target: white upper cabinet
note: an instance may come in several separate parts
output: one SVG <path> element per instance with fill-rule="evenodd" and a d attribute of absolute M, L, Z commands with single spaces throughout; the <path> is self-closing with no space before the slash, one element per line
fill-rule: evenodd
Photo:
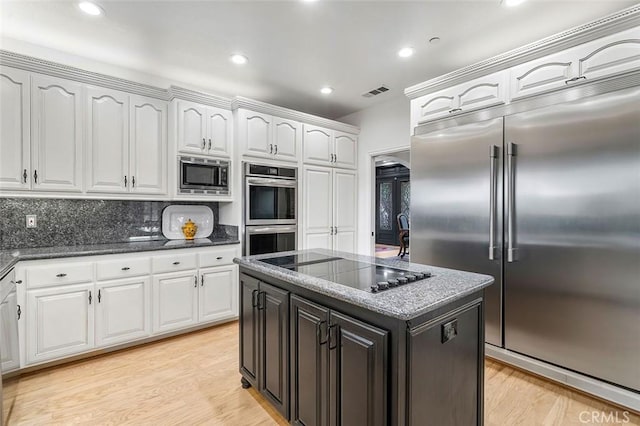
<path fill-rule="evenodd" d="M 30 98 L 29 73 L 19 70 L 4 67 L 0 69 L 0 189 L 15 190 L 25 190 L 30 188 L 32 180 L 30 166 L 30 133 L 29 118 Z"/>
<path fill-rule="evenodd" d="M 352 168 L 356 168 L 357 160 L 357 136 L 342 132 L 334 131 L 334 166 L 339 167 Z"/>
<path fill-rule="evenodd" d="M 232 139 L 232 114 L 230 111 L 218 108 L 209 107 L 206 109 L 207 119 L 207 146 L 206 150 L 208 155 L 226 156 L 230 155 L 229 146 Z"/>
<path fill-rule="evenodd" d="M 206 136 L 207 130 L 207 114 L 206 107 L 192 102 L 184 101 L 179 101 L 177 105 L 178 111 L 178 139 L 177 144 L 178 148 L 178 152 L 188 154 L 205 154 L 207 146 Z"/>
<path fill-rule="evenodd" d="M 139 96 L 130 96 L 130 123 L 129 130 L 130 150 L 130 161 L 129 174 L 131 178 L 130 192 L 141 194 L 166 194 L 167 190 L 167 103 L 158 100 Z"/>
<path fill-rule="evenodd" d="M 303 136 L 304 152 L 304 163 L 323 165 L 334 167 L 355 168 L 357 163 L 357 136 L 352 134 L 332 130 L 316 126 L 305 124 Z"/>
<path fill-rule="evenodd" d="M 307 163 L 311 163 L 331 165 L 333 163 L 334 145 L 333 131 L 331 130 L 316 126 L 305 124 L 303 141 L 304 145 L 304 161 Z"/>
<path fill-rule="evenodd" d="M 237 114 L 240 145 L 244 156 L 248 156 L 297 162 L 302 141 L 302 123 L 244 109 L 239 109 Z"/>
<path fill-rule="evenodd" d="M 100 88 L 88 88 L 86 99 L 86 148 L 87 173 L 86 188 L 88 192 L 103 192 L 114 193 L 127 191 L 131 181 L 129 174 L 129 97 L 126 93 Z"/>
<path fill-rule="evenodd" d="M 612 76 L 640 68 L 640 26 L 620 33 L 598 39 L 591 42 L 514 67 L 510 71 L 510 82 L 511 98 L 516 99 L 564 88 L 576 83 Z"/>
<path fill-rule="evenodd" d="M 32 79 L 31 95 L 32 99 L 31 111 L 32 165 L 33 188 L 40 191 L 82 192 L 82 147 L 83 143 L 82 132 L 82 118 L 81 85 L 65 80 L 33 74 Z"/>
<path fill-rule="evenodd" d="M 333 219 L 333 172 L 331 168 L 316 166 L 304 166 L 303 173 L 303 192 L 302 196 L 303 202 L 303 249 L 318 248 L 332 249 Z"/>
<path fill-rule="evenodd" d="M 275 117 L 273 117 L 273 133 L 274 155 L 276 158 L 285 160 L 298 161 L 299 153 L 302 143 L 302 124 L 298 122 Z"/>
<path fill-rule="evenodd" d="M 415 126 L 433 120 L 496 105 L 504 104 L 507 99 L 507 83 L 508 71 L 502 71 L 433 93 L 411 100 L 411 124 Z"/>
<path fill-rule="evenodd" d="M 584 77 L 588 80 L 614 75 L 629 71 L 635 70 L 640 68 L 640 26 L 629 30 L 590 42 L 575 48 L 578 77 Z"/>

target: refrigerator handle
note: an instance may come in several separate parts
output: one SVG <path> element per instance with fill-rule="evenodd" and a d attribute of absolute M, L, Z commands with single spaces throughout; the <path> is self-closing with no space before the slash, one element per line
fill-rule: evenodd
<path fill-rule="evenodd" d="M 497 191 L 498 179 L 496 171 L 497 171 L 497 165 L 499 148 L 495 145 L 491 145 L 489 154 L 490 160 L 490 178 L 489 223 L 490 227 L 489 234 L 489 260 L 493 260 L 497 259 L 496 234 L 496 227 Z"/>
<path fill-rule="evenodd" d="M 510 142 L 507 149 L 508 196 L 507 213 L 508 217 L 507 226 L 508 230 L 507 245 L 507 262 L 511 263 L 518 260 L 518 250 L 515 241 L 515 189 L 515 158 L 517 155 L 517 144 Z"/>

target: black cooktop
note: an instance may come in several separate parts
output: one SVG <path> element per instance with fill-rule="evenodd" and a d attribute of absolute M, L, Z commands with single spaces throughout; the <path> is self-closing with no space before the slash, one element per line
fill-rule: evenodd
<path fill-rule="evenodd" d="M 304 274 L 361 290 L 375 293 L 416 281 L 426 279 L 432 275 L 428 272 L 413 272 L 390 267 L 312 253 L 307 253 L 302 255 L 284 256 L 275 258 L 261 259 L 260 261 Z"/>

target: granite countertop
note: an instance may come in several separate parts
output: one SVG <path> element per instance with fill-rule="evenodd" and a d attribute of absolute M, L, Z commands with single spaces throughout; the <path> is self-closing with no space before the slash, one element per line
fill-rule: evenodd
<path fill-rule="evenodd" d="M 211 246 L 239 244 L 237 236 L 218 238 L 204 238 L 191 241 L 163 239 L 144 241 L 83 245 L 63 246 L 9 250 L 0 251 L 0 277 L 4 276 L 19 261 L 35 260 L 111 254 L 189 248 L 198 248 Z"/>
<path fill-rule="evenodd" d="M 305 253 L 315 253 L 343 258 L 356 261 L 392 267 L 415 272 L 431 272 L 432 278 L 407 284 L 377 293 L 364 291 L 268 264 L 259 260 L 277 256 L 274 254 L 250 256 L 234 259 L 234 262 L 246 268 L 339 300 L 391 317 L 402 320 L 410 320 L 483 289 L 494 282 L 494 278 L 490 276 L 406 262 L 401 260 L 383 259 L 324 249 L 312 249 L 278 253 L 277 257 Z"/>

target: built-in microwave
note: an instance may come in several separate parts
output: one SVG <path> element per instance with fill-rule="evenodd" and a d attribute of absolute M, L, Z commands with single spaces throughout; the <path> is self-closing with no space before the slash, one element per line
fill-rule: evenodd
<path fill-rule="evenodd" d="M 229 185 L 230 173 L 230 162 L 225 160 L 200 158 L 198 157 L 180 156 L 178 160 L 179 179 L 178 188 L 178 194 L 197 194 L 230 195 Z"/>

